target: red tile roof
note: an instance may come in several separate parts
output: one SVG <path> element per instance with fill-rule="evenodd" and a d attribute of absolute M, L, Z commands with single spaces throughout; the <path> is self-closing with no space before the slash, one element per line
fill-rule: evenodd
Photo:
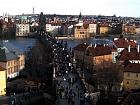
<path fill-rule="evenodd" d="M 129 45 L 134 48 L 136 47 L 136 43 L 133 41 L 128 41 L 128 45 Z"/>
<path fill-rule="evenodd" d="M 127 48 L 128 46 L 128 45 L 127 41 L 123 38 L 119 38 L 118 40 L 114 40 L 114 42 L 118 48 Z"/>
<path fill-rule="evenodd" d="M 140 60 L 140 52 L 138 52 L 136 48 L 130 48 L 130 52 L 128 52 L 128 48 L 125 48 L 121 53 L 121 57 L 120 55 L 119 60 Z"/>
<path fill-rule="evenodd" d="M 82 27 L 80 26 L 74 26 L 74 28 L 80 29 Z"/>
<path fill-rule="evenodd" d="M 119 38 L 118 40 L 114 40 L 114 42 L 118 48 L 127 48 L 128 46 L 129 45 L 134 48 L 136 47 L 136 43 L 134 41 L 130 41 L 126 40 L 123 38 Z"/>
<path fill-rule="evenodd" d="M 80 44 L 78 45 L 73 48 L 74 50 L 85 51 L 86 49 L 89 45 L 90 44 Z"/>
<path fill-rule="evenodd" d="M 0 71 L 5 71 L 7 69 L 3 68 L 0 64 Z"/>
<path fill-rule="evenodd" d="M 93 47 L 89 47 L 89 51 L 91 52 L 93 56 L 98 56 L 107 55 L 111 54 L 111 50 L 110 50 L 109 46 L 100 46 L 96 47 L 95 48 Z"/>
<path fill-rule="evenodd" d="M 83 24 L 84 29 L 86 29 L 90 26 L 88 24 Z"/>
<path fill-rule="evenodd" d="M 113 45 L 109 45 L 109 47 L 112 53 L 113 52 L 117 52 L 117 50 L 115 46 Z"/>
<path fill-rule="evenodd" d="M 86 29 L 90 26 L 88 24 L 83 24 L 84 29 Z M 80 29 L 82 26 L 74 26 L 74 28 Z"/>
<path fill-rule="evenodd" d="M 138 63 L 131 63 L 122 71 L 126 72 L 139 73 L 140 73 L 140 64 Z"/>

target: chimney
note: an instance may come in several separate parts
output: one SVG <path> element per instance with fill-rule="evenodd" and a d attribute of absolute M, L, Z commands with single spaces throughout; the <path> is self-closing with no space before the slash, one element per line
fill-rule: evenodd
<path fill-rule="evenodd" d="M 139 45 L 137 45 L 137 52 L 139 52 Z"/>
<path fill-rule="evenodd" d="M 128 47 L 128 52 L 130 52 L 130 44 Z"/>

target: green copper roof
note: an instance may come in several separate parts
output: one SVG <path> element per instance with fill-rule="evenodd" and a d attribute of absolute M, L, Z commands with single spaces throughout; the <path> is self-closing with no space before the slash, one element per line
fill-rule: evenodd
<path fill-rule="evenodd" d="M 20 17 L 20 20 L 27 20 L 27 16 L 23 15 Z"/>

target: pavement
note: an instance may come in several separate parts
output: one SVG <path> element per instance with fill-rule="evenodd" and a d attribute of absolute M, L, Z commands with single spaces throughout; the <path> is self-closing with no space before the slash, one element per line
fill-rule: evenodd
<path fill-rule="evenodd" d="M 73 98 L 74 102 L 75 100 L 75 104 L 73 105 L 83 105 L 81 104 L 80 103 L 80 99 L 81 99 L 79 95 L 78 97 L 78 93 L 82 93 L 82 96 L 84 96 L 84 89 L 83 91 L 82 86 L 80 78 L 79 77 L 78 81 L 73 84 L 73 87 L 72 85 L 67 82 L 69 81 L 64 81 L 63 77 L 57 77 L 58 83 L 60 83 L 60 87 L 61 86 L 67 87 L 70 86 L 70 89 L 68 90 L 72 90 L 75 94 L 76 92 L 76 96 L 74 97 Z M 59 94 L 59 90 L 58 93 L 60 105 L 68 105 L 68 100 L 66 97 L 62 97 L 62 99 Z M 65 77 L 68 78 L 66 77 L 70 78 L 75 78 L 76 76 L 76 75 L 72 73 L 68 73 L 68 76 Z M 87 101 L 86 100 L 84 105 L 92 105 L 91 102 Z M 61 92 L 64 93 L 66 92 L 66 87 L 64 91 Z M 79 92 L 78 89 L 76 87 L 77 85 L 79 88 Z M 60 82 L 61 80 L 61 84 Z"/>
<path fill-rule="evenodd" d="M 57 85 L 59 88 L 59 83 L 61 88 L 63 86 L 64 86 L 64 90 L 63 92 L 62 90 L 60 95 L 59 93 L 60 92 L 58 88 L 58 97 L 59 95 L 58 99 L 59 98 L 60 105 L 68 105 L 68 98 L 64 96 L 63 98 L 63 93 L 64 95 L 67 91 L 66 87 L 70 87 L 69 91 L 70 90 L 72 90 L 75 94 L 76 92 L 76 96 L 74 97 L 73 98 L 73 99 L 75 103 L 74 105 L 92 105 L 91 101 L 86 101 L 86 99 L 84 104 L 80 104 L 80 99 L 81 99 L 80 95 L 77 95 L 81 93 L 83 100 L 84 98 L 84 96 L 85 92 L 82 87 L 83 85 L 81 83 L 81 79 L 78 74 L 79 73 L 75 73 L 76 72 L 78 71 L 74 70 L 74 73 L 71 73 L 70 71 L 67 75 L 65 72 L 64 76 L 57 76 L 58 85 Z M 68 78 L 75 78 L 78 77 L 78 80 L 72 85 L 68 82 Z M 66 78 L 66 81 L 64 81 L 64 78 Z M 85 73 L 87 74 L 85 75 L 91 75 L 89 74 Z M 72 105 L 72 104 L 73 103 L 69 104 Z M 79 87 L 79 91 L 78 89 Z M 62 94 L 62 98 L 61 96 Z"/>
<path fill-rule="evenodd" d="M 86 93 L 83 87 L 82 81 L 76 69 L 73 67 L 72 62 L 71 56 L 69 50 L 63 46 L 60 45 L 62 44 L 56 43 L 54 47 L 54 73 L 58 74 L 57 75 L 56 77 L 57 83 L 57 89 L 58 99 L 59 105 L 88 105 L 92 105 L 91 101 L 89 101 L 85 100 L 84 95 Z M 59 89 L 59 87 L 62 87 L 63 85 L 63 89 Z M 75 103 L 73 104 L 72 103 L 72 99 Z M 69 104 L 68 100 L 71 100 Z M 70 83 L 71 81 L 73 84 L 73 85 Z M 82 102 L 80 101 L 81 99 L 82 101 Z M 88 75 L 90 75 L 89 73 Z M 58 75 L 59 74 L 61 75 Z"/>

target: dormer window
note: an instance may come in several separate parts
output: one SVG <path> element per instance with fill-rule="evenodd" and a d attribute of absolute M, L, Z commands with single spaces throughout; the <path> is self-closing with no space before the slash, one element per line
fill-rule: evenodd
<path fill-rule="evenodd" d="M 126 54 L 127 57 L 129 57 L 129 54 Z"/>

